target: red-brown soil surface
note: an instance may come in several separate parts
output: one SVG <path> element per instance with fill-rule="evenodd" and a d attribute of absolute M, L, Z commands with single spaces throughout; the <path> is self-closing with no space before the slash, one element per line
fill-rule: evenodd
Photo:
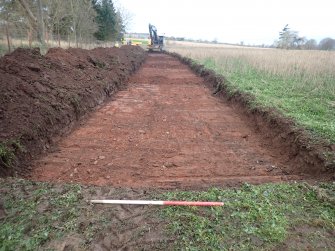
<path fill-rule="evenodd" d="M 128 89 L 118 92 L 111 101 L 102 106 L 69 135 L 60 141 L 56 149 L 35 162 L 30 177 L 35 180 L 45 181 L 74 182 L 98 185 L 108 185 L 122 187 L 159 187 L 168 188 L 191 187 L 206 187 L 216 185 L 235 185 L 241 182 L 258 183 L 299 179 L 301 176 L 287 174 L 285 170 L 292 170 L 290 163 L 263 138 L 237 110 L 221 99 L 212 95 L 210 89 L 206 87 L 203 79 L 197 76 L 177 59 L 164 54 L 150 54 L 142 68 L 129 79 Z"/>
<path fill-rule="evenodd" d="M 31 160 L 50 147 L 55 139 L 71 128 L 76 122 L 80 118 L 121 88 L 131 73 L 139 67 L 145 58 L 146 52 L 138 46 L 124 46 L 120 48 L 97 48 L 92 50 L 76 49 L 70 49 L 66 50 L 58 48 L 50 49 L 45 56 L 41 55 L 39 49 L 17 49 L 13 53 L 0 58 L 0 176 L 19 174 L 26 172 Z"/>

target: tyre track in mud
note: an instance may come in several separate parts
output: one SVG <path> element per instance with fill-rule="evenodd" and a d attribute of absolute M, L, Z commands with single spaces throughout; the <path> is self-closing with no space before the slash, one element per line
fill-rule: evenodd
<path fill-rule="evenodd" d="M 233 107 L 211 94 L 203 79 L 195 75 L 188 67 L 169 55 L 161 54 L 150 54 L 139 71 L 130 78 L 127 89 L 117 93 L 114 98 L 96 111 L 77 129 L 59 142 L 57 148 L 34 163 L 31 178 L 35 180 L 46 181 L 72 182 L 87 184 L 137 188 L 144 187 L 169 188 L 201 188 L 216 185 L 237 185 L 242 182 L 257 183 L 284 181 L 302 179 L 297 175 L 287 175 L 284 169 L 292 169 L 280 154 L 271 147 L 267 141 L 248 124 Z"/>

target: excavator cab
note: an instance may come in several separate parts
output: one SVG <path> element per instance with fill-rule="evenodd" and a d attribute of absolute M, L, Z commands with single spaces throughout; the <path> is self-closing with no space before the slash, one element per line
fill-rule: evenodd
<path fill-rule="evenodd" d="M 164 36 L 158 36 L 156 27 L 153 25 L 149 24 L 150 43 L 148 46 L 148 50 L 151 51 L 163 51 L 164 45 Z"/>

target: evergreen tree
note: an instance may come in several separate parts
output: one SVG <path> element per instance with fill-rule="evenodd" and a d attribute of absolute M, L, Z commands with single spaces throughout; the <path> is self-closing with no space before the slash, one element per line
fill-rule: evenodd
<path fill-rule="evenodd" d="M 101 1 L 95 0 L 92 1 L 95 10 L 96 10 L 97 14 L 96 21 L 98 25 L 99 29 L 98 30 L 94 35 L 97 39 L 102 41 L 113 40 L 117 40 L 119 36 L 119 32 L 118 27 L 119 26 L 118 21 L 117 14 L 114 7 L 112 0 L 103 0 Z"/>

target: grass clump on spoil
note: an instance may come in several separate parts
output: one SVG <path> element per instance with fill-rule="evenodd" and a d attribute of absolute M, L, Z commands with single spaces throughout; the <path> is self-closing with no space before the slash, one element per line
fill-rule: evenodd
<path fill-rule="evenodd" d="M 334 198 L 329 196 L 334 196 L 335 186 L 331 184 L 322 185 L 315 190 L 305 184 L 268 184 L 257 186 L 246 184 L 240 188 L 232 189 L 220 189 L 214 188 L 204 192 L 171 192 L 163 199 L 176 200 L 183 200 L 222 201 L 226 204 L 222 207 L 167 207 L 163 209 L 162 216 L 168 223 L 169 233 L 177 238 L 175 244 L 176 248 L 186 250 L 270 250 L 274 248 L 283 248 L 288 247 L 299 250 L 308 248 L 317 249 L 323 248 L 330 249 L 335 248 L 335 241 L 333 237 L 335 229 L 335 217 Z M 327 196 L 322 197 L 317 194 L 320 190 Z"/>
<path fill-rule="evenodd" d="M 8 148 L 8 147 L 5 143 L 1 143 L 0 146 L 0 160 L 7 168 L 11 166 L 12 160 L 13 160 L 15 156 L 12 150 Z"/>
<path fill-rule="evenodd" d="M 252 94 L 256 97 L 256 103 L 253 105 L 275 108 L 295 120 L 297 124 L 302 126 L 309 130 L 312 134 L 325 139 L 335 144 L 335 52 L 315 51 L 301 51 L 253 48 L 195 47 L 191 49 L 184 46 L 176 46 L 170 48 L 170 50 L 191 58 L 220 74 L 224 75 L 230 82 L 229 88 L 233 91 L 238 90 Z"/>
<path fill-rule="evenodd" d="M 15 153 L 18 152 L 25 152 L 25 148 L 24 147 L 19 140 L 10 140 L 8 141 L 4 141 L 0 143 L 0 164 L 1 164 L 8 168 L 12 166 L 12 164 L 15 159 Z"/>

